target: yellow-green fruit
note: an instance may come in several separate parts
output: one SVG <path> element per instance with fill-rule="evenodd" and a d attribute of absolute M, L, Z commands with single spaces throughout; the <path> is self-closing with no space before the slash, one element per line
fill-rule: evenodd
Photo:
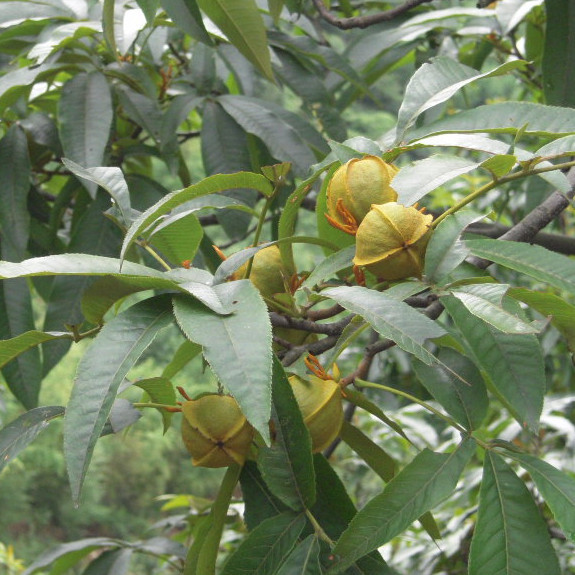
<path fill-rule="evenodd" d="M 339 434 L 343 421 L 343 412 L 341 388 L 335 381 L 322 379 L 314 375 L 310 375 L 308 379 L 303 379 L 293 374 L 289 379 L 294 395 L 302 413 L 304 421 L 310 433 L 312 441 L 312 452 L 317 453 L 327 448 Z"/>
<path fill-rule="evenodd" d="M 414 207 L 407 207 L 395 202 L 390 202 L 380 205 L 374 205 L 359 227 L 356 236 L 356 254 L 354 260 L 354 265 L 363 266 L 382 280 L 396 280 L 414 276 L 421 277 L 423 271 L 425 251 L 432 232 L 430 227 L 433 217 L 422 213 Z"/>
<path fill-rule="evenodd" d="M 343 205 L 359 225 L 369 211 L 372 204 L 380 204 L 397 200 L 397 194 L 391 186 L 391 181 L 398 171 L 396 167 L 385 162 L 379 157 L 368 155 L 361 159 L 352 159 L 340 167 L 334 174 L 328 186 L 327 193 L 327 203 L 328 215 L 337 222 L 343 225 L 347 224 L 338 208 L 338 200 L 341 200 Z"/>
<path fill-rule="evenodd" d="M 242 413 L 235 399 L 231 396 L 215 394 L 209 394 L 182 404 L 182 437 L 194 465 L 204 467 L 225 467 L 235 463 L 242 465 L 250 448 L 254 434 L 254 430 Z"/>
<path fill-rule="evenodd" d="M 285 270 L 283 265 L 279 248 L 275 245 L 273 245 L 258 251 L 254 257 L 249 279 L 265 298 L 269 298 L 275 294 L 285 292 L 284 278 Z M 247 262 L 238 269 L 234 275 L 235 279 L 241 279 L 245 277 L 247 271 L 248 263 Z"/>

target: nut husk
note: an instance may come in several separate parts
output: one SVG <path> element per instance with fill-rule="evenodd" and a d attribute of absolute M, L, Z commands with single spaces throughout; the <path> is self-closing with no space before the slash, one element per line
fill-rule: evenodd
<path fill-rule="evenodd" d="M 208 468 L 225 467 L 235 463 L 242 465 L 250 448 L 254 434 L 254 430 L 242 413 L 235 399 L 229 395 L 207 394 L 193 400 L 187 401 L 182 404 L 182 437 L 194 465 Z"/>
<path fill-rule="evenodd" d="M 316 453 L 324 450 L 334 441 L 339 434 L 343 421 L 343 410 L 341 388 L 333 379 L 323 379 L 311 374 L 307 380 L 294 375 L 288 378 L 303 416 L 304 421 L 309 431 L 312 441 L 312 451 Z"/>
<path fill-rule="evenodd" d="M 407 207 L 395 202 L 391 202 L 381 205 L 374 205 L 359 227 L 356 237 L 356 254 L 354 260 L 355 265 L 364 267 L 383 280 L 396 280 L 414 276 L 421 277 L 423 271 L 425 251 L 432 232 L 430 225 L 433 219 L 431 215 L 423 213 L 412 206 Z"/>
<path fill-rule="evenodd" d="M 397 194 L 390 184 L 399 169 L 375 156 L 368 155 L 361 159 L 352 159 L 337 169 L 329 183 L 327 191 L 327 198 L 328 220 L 334 225 L 351 233 L 355 223 L 355 229 L 359 225 L 369 211 L 372 204 L 380 204 L 397 200 Z"/>
<path fill-rule="evenodd" d="M 284 279 L 285 271 L 281 257 L 280 251 L 277 245 L 272 245 L 257 252 L 254 257 L 249 279 L 260 292 L 264 298 L 271 298 L 274 294 L 286 292 Z M 244 279 L 247 271 L 248 261 L 238 268 L 234 275 L 235 279 Z"/>

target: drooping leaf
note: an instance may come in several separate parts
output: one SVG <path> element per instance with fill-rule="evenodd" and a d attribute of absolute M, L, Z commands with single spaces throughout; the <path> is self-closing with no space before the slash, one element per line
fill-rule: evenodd
<path fill-rule="evenodd" d="M 434 362 L 434 357 L 423 345 L 426 340 L 444 335 L 445 331 L 437 324 L 405 303 L 389 297 L 382 293 L 358 286 L 332 288 L 322 291 L 322 294 L 336 301 L 345 308 L 363 317 L 381 335 L 392 340 L 403 350 L 414 355 L 423 362 L 429 365 Z"/>
<path fill-rule="evenodd" d="M 336 558 L 329 572 L 334 574 L 342 572 L 354 562 L 371 551 L 379 547 L 400 533 L 425 512 L 437 505 L 453 491 L 465 466 L 475 450 L 475 442 L 471 439 L 466 439 L 454 452 L 447 454 L 434 453 L 426 449 L 415 457 L 416 458 L 388 483 L 383 492 L 372 499 L 355 517 L 337 542 L 333 552 Z"/>
<path fill-rule="evenodd" d="M 134 549 L 115 549 L 108 551 L 103 551 L 96 559 L 91 562 L 83 572 L 82 575 L 122 575 L 127 574 Z"/>
<path fill-rule="evenodd" d="M 235 310 L 233 314 L 225 316 L 217 315 L 198 302 L 190 298 L 178 297 L 174 299 L 174 312 L 181 329 L 190 340 L 202 345 L 204 356 L 220 381 L 237 400 L 245 416 L 264 438 L 269 439 L 269 429 L 268 424 L 271 411 L 271 383 L 272 361 L 271 348 L 272 338 L 271 327 L 267 308 L 260 294 L 249 280 L 240 280 L 233 282 L 216 285 L 213 289 L 225 307 Z"/>
<path fill-rule="evenodd" d="M 560 570 L 557 558 L 551 544 L 546 524 L 540 515 L 531 495 L 523 483 L 501 457 L 491 451 L 487 451 L 485 455 L 483 475 L 479 503 L 479 513 L 471 545 L 469 561 L 469 575 L 495 575 L 499 574 L 530 575 L 537 572 L 553 575 L 560 575 Z"/>
<path fill-rule="evenodd" d="M 62 416 L 64 413 L 64 408 L 60 406 L 46 406 L 33 409 L 23 414 L 0 430 L 0 471 L 16 457 L 26 447 L 36 438 L 38 434 L 46 428 L 52 420 Z"/>
<path fill-rule="evenodd" d="M 517 69 L 525 69 L 526 63 L 517 60 L 508 62 L 491 71 L 477 75 L 477 71 L 462 64 L 451 58 L 439 57 L 420 67 L 412 77 L 406 88 L 404 100 L 398 114 L 397 135 L 397 143 L 405 139 L 405 134 L 423 112 L 447 100 L 465 86 L 479 79 L 506 74 Z"/>
<path fill-rule="evenodd" d="M 520 424 L 532 430 L 537 430 L 542 407 L 546 384 L 542 350 L 537 338 L 533 335 L 505 334 L 487 324 L 469 312 L 460 301 L 452 297 L 443 297 L 442 302 L 453 319 L 477 364 L 486 374 L 493 390 L 504 403 Z M 506 308 L 517 313 L 517 306 L 511 306 L 511 301 L 506 301 Z"/>
<path fill-rule="evenodd" d="M 457 287 L 449 293 L 456 298 L 474 315 L 502 332 L 512 334 L 521 334 L 538 333 L 541 329 L 539 326 L 525 322 L 517 316 L 509 312 L 502 307 L 502 300 L 508 289 L 508 285 L 487 283 L 489 284 L 477 284 Z"/>
<path fill-rule="evenodd" d="M 484 382 L 478 369 L 467 357 L 450 348 L 443 348 L 438 355 L 438 363 L 431 366 L 426 365 L 415 360 L 413 366 L 417 377 L 424 386 L 445 409 L 455 419 L 468 430 L 473 430 L 479 427 L 486 415 L 489 402 Z"/>
<path fill-rule="evenodd" d="M 262 17 L 254 0 L 243 0 L 239 2 L 235 0 L 197 0 L 199 6 L 206 15 L 215 23 L 231 42 L 268 80 L 273 81 L 273 75 L 269 50 L 267 43 L 266 32 Z"/>
<path fill-rule="evenodd" d="M 277 573 L 279 575 L 321 575 L 322 571 L 320 566 L 319 559 L 320 550 L 317 535 L 311 534 L 295 547 L 295 548 L 288 556 Z"/>
<path fill-rule="evenodd" d="M 306 520 L 304 515 L 291 512 L 287 512 L 265 520 L 247 535 L 238 549 L 230 557 L 223 569 L 222 575 L 265 575 L 276 572 L 281 563 L 294 547 L 305 525 Z"/>
<path fill-rule="evenodd" d="M 161 0 L 161 4 L 177 27 L 190 36 L 211 46 L 212 41 L 208 33 L 205 28 L 199 8 L 196 0 Z"/>
<path fill-rule="evenodd" d="M 0 367 L 2 367 L 22 353 L 45 342 L 57 339 L 71 339 L 72 335 L 67 332 L 44 332 L 35 330 L 24 333 L 11 339 L 0 340 Z"/>
<path fill-rule="evenodd" d="M 530 276 L 535 279 L 549 284 L 559 289 L 563 289 L 575 294 L 575 262 L 566 256 L 555 253 L 543 247 L 524 243 L 486 239 L 484 240 L 467 240 L 466 243 L 473 254 Z"/>
<path fill-rule="evenodd" d="M 471 210 L 461 210 L 444 219 L 436 228 L 433 233 L 426 249 L 424 273 L 430 281 L 438 282 L 457 267 L 469 255 L 469 249 L 459 237 L 468 225 L 484 217 Z"/>
<path fill-rule="evenodd" d="M 449 181 L 478 167 L 480 163 L 458 156 L 448 156 L 444 154 L 437 154 L 401 169 L 393 179 L 393 188 L 398 192 L 398 202 L 404 205 L 411 205 L 417 202 L 431 191 Z"/>
<path fill-rule="evenodd" d="M 158 333 L 172 321 L 169 299 L 164 296 L 158 296 L 140 302 L 129 308 L 108 323 L 100 332 L 79 363 L 75 383 L 67 409 L 64 428 L 64 447 L 73 498 L 78 501 L 81 489 L 91 458 L 95 444 L 104 426 L 119 387 L 127 373 Z"/>
<path fill-rule="evenodd" d="M 542 460 L 530 455 L 521 453 L 513 453 L 512 455 L 529 473 L 537 488 L 552 512 L 554 517 L 566 536 L 575 542 L 575 478 L 566 471 L 561 471 Z"/>
<path fill-rule="evenodd" d="M 103 165 L 104 154 L 108 143 L 113 116 L 113 106 L 109 87 L 105 76 L 98 72 L 78 74 L 64 85 L 59 105 L 60 135 L 65 156 L 81 166 L 92 167 Z M 83 182 L 89 192 L 94 198 L 97 186 L 90 182 Z"/>
<path fill-rule="evenodd" d="M 274 355 L 273 366 L 273 402 L 272 415 L 276 436 L 274 443 L 269 447 L 261 447 L 258 456 L 258 467 L 270 491 L 279 499 L 295 511 L 300 511 L 310 507 L 315 502 L 315 479 L 311 449 L 311 440 L 284 370 L 278 359 Z"/>
<path fill-rule="evenodd" d="M 121 255 L 122 261 L 128 249 L 137 237 L 162 216 L 183 203 L 208 194 L 236 188 L 249 188 L 268 193 L 271 187 L 269 180 L 262 175 L 245 172 L 231 174 L 218 174 L 207 178 L 198 183 L 181 190 L 170 193 L 143 213 L 132 225 L 126 235 L 122 249 Z"/>

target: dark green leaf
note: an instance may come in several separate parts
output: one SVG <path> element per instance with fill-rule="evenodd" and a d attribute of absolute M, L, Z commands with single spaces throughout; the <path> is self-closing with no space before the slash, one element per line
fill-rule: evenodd
<path fill-rule="evenodd" d="M 245 416 L 264 438 L 269 439 L 269 429 L 268 425 L 271 407 L 271 344 L 272 340 L 271 327 L 267 308 L 257 289 L 247 279 L 218 285 L 213 288 L 224 306 L 234 310 L 233 314 L 226 316 L 217 315 L 198 302 L 190 298 L 178 297 L 174 299 L 174 310 L 176 318 L 182 330 L 190 340 L 202 345 L 204 356 L 220 381 L 237 400 Z"/>
<path fill-rule="evenodd" d="M 453 453 L 441 454 L 424 450 L 387 485 L 381 494 L 377 495 L 356 515 L 338 541 L 333 551 L 336 560 L 329 573 L 341 573 L 358 559 L 387 542 L 407 528 L 414 521 L 424 513 L 434 507 L 452 493 L 465 466 L 475 450 L 475 442 L 468 438 Z"/>
<path fill-rule="evenodd" d="M 235 553 L 231 555 L 224 567 L 221 575 L 268 575 L 274 573 L 285 558 L 293 548 L 306 523 L 305 515 L 286 512 L 264 521 L 249 533 Z"/>
<path fill-rule="evenodd" d="M 322 571 L 320 567 L 319 560 L 320 547 L 316 535 L 310 535 L 295 547 L 295 548 L 288 556 L 277 572 L 277 575 L 321 575 Z"/>
<path fill-rule="evenodd" d="M 197 4 L 196 0 L 161 0 L 162 5 L 176 26 L 178 26 L 182 31 L 196 39 L 208 44 L 212 44 L 211 38 L 205 28 L 200 11 Z"/>
<path fill-rule="evenodd" d="M 445 409 L 454 418 L 468 430 L 478 429 L 486 415 L 489 402 L 484 382 L 479 371 L 468 358 L 449 348 L 443 348 L 438 355 L 439 363 L 429 366 L 415 360 L 413 364 L 417 377 L 424 386 Z"/>
<path fill-rule="evenodd" d="M 64 85 L 59 105 L 60 135 L 65 156 L 81 166 L 88 167 L 101 166 L 108 141 L 113 117 L 113 109 L 112 100 L 107 80 L 100 72 L 93 72 L 88 74 L 78 74 Z M 93 183 L 84 183 L 86 188 L 94 198 L 97 186 Z"/>
<path fill-rule="evenodd" d="M 64 414 L 64 408 L 59 406 L 46 406 L 33 409 L 23 414 L 0 430 L 0 471 L 17 456 L 26 447 L 33 441 L 40 432 L 44 430 L 53 419 L 60 417 Z"/>
<path fill-rule="evenodd" d="M 302 287 L 312 288 L 327 279 L 333 278 L 337 272 L 352 266 L 352 261 L 355 254 L 355 243 L 331 255 L 320 261 L 303 283 Z"/>
<path fill-rule="evenodd" d="M 426 340 L 444 335 L 445 331 L 436 323 L 403 302 L 390 298 L 383 293 L 359 286 L 331 288 L 323 291 L 322 294 L 336 301 L 345 308 L 361 316 L 372 325 L 375 330 L 383 336 L 392 340 L 403 350 L 414 355 L 423 362 L 429 365 L 435 361 L 433 356 L 423 345 Z"/>
<path fill-rule="evenodd" d="M 487 451 L 485 455 L 483 478 L 480 494 L 478 518 L 471 545 L 469 560 L 469 575 L 495 575 L 499 574 L 530 575 L 534 573 L 544 573 L 548 575 L 560 575 L 560 570 L 557 558 L 551 544 L 546 524 L 540 515 L 531 495 L 523 483 L 506 463 L 495 453 Z"/>
<path fill-rule="evenodd" d="M 515 270 L 530 276 L 535 279 L 575 294 L 575 261 L 563 255 L 558 254 L 539 246 L 522 243 L 497 240 L 487 239 L 483 240 L 467 240 L 466 244 L 474 255 L 493 261 L 498 264 Z"/>
<path fill-rule="evenodd" d="M 273 401 L 272 416 L 276 437 L 271 447 L 261 447 L 258 456 L 258 467 L 270 491 L 280 500 L 294 510 L 299 511 L 311 507 L 315 500 L 315 479 L 311 449 L 311 440 L 284 370 L 278 359 L 274 355 L 273 366 Z"/>
<path fill-rule="evenodd" d="M 71 487 L 74 500 L 78 501 L 81 489 L 91 458 L 95 444 L 104 426 L 120 385 L 128 372 L 161 329 L 167 326 L 172 319 L 169 307 L 169 299 L 163 296 L 159 296 L 137 303 L 106 324 L 80 361 L 74 386 L 67 409 L 64 430 L 64 447 Z"/>
<path fill-rule="evenodd" d="M 546 381 L 541 347 L 536 337 L 532 335 L 519 335 L 502 333 L 474 316 L 459 301 L 452 297 L 444 297 L 442 302 L 453 319 L 477 364 L 487 374 L 493 390 L 504 403 L 521 425 L 526 426 L 533 431 L 537 430 L 546 386 Z M 506 307 L 511 306 L 508 300 Z"/>
<path fill-rule="evenodd" d="M 131 558 L 133 553 L 133 549 L 116 549 L 118 550 L 105 551 L 89 564 L 87 568 L 82 573 L 82 575 L 124 575 L 127 571 L 129 567 Z"/>
<path fill-rule="evenodd" d="M 538 490 L 546 502 L 565 535 L 575 542 L 575 478 L 566 471 L 561 471 L 549 464 L 533 456 L 514 452 L 512 456 L 528 471 Z"/>

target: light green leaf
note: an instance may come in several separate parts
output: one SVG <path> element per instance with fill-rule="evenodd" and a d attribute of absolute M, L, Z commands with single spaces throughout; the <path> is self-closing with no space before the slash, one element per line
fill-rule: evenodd
<path fill-rule="evenodd" d="M 201 353 L 201 346 L 188 340 L 185 340 L 174 353 L 169 362 L 165 367 L 162 373 L 162 377 L 169 379 L 171 379 L 178 373 L 191 361 L 199 354 Z"/>
<path fill-rule="evenodd" d="M 468 430 L 478 429 L 486 415 L 489 402 L 485 385 L 480 373 L 473 363 L 465 356 L 449 348 L 443 348 L 438 355 L 439 362 L 429 367 L 415 359 L 413 366 L 418 379 L 423 385 L 451 416 Z"/>
<path fill-rule="evenodd" d="M 552 512 L 554 517 L 566 536 L 575 542 L 575 478 L 568 471 L 561 471 L 549 464 L 533 456 L 520 453 L 514 453 L 510 455 L 519 462 L 521 466 L 528 471 L 537 488 Z"/>
<path fill-rule="evenodd" d="M 249 280 L 239 280 L 234 282 L 216 285 L 213 289 L 225 307 L 235 310 L 231 315 L 223 316 L 217 315 L 198 302 L 190 298 L 178 297 L 174 299 L 174 312 L 181 329 L 190 340 L 202 345 L 205 358 L 220 381 L 237 400 L 245 416 L 267 441 L 269 441 L 269 420 L 271 411 L 272 339 L 271 326 L 266 305 L 257 290 Z"/>
<path fill-rule="evenodd" d="M 64 156 L 84 167 L 102 166 L 105 152 L 108 142 L 113 116 L 113 104 L 107 80 L 100 72 L 92 72 L 88 74 L 78 74 L 64 85 L 59 104 L 60 136 L 64 152 Z M 97 186 L 92 183 L 83 182 L 89 193 L 94 198 Z"/>
<path fill-rule="evenodd" d="M 398 202 L 408 206 L 417 202 L 431 191 L 449 181 L 478 167 L 480 163 L 462 157 L 437 154 L 401 169 L 393 179 L 393 188 L 398 192 Z"/>
<path fill-rule="evenodd" d="M 485 152 L 491 154 L 505 154 L 509 151 L 510 147 L 507 143 L 478 134 L 440 134 L 423 138 L 412 142 L 406 146 L 402 146 L 402 151 L 407 151 L 423 147 L 454 147 Z"/>
<path fill-rule="evenodd" d="M 301 511 L 312 506 L 315 501 L 315 479 L 311 449 L 311 439 L 283 368 L 278 359 L 274 355 L 273 368 L 272 419 L 276 432 L 276 438 L 272 446 L 260 448 L 257 461 L 259 469 L 269 489 L 276 497 L 295 511 Z"/>
<path fill-rule="evenodd" d="M 504 176 L 510 172 L 517 162 L 517 157 L 510 154 L 503 154 L 499 155 L 496 155 L 489 158 L 480 164 L 481 167 L 489 171 L 496 178 Z"/>
<path fill-rule="evenodd" d="M 173 386 L 170 380 L 164 376 L 160 377 L 153 377 L 139 380 L 133 383 L 147 393 L 150 398 L 151 402 L 164 405 L 176 406 L 176 394 Z M 164 427 L 163 431 L 166 433 L 170 426 L 173 413 L 164 409 L 160 409 Z"/>
<path fill-rule="evenodd" d="M 457 267 L 469 255 L 469 249 L 459 237 L 468 225 L 477 221 L 484 217 L 471 210 L 461 210 L 444 219 L 434 231 L 428 244 L 425 255 L 425 264 L 424 273 L 431 282 L 438 282 Z"/>
<path fill-rule="evenodd" d="M 328 572 L 334 574 L 343 572 L 358 559 L 400 534 L 414 521 L 424 513 L 437 505 L 452 493 L 465 466 L 475 450 L 475 442 L 471 439 L 466 439 L 454 452 L 447 454 L 435 453 L 426 449 L 416 456 L 414 460 L 388 483 L 383 492 L 372 499 L 355 517 L 337 542 L 333 550 L 336 559 L 333 566 Z"/>
<path fill-rule="evenodd" d="M 265 520 L 247 535 L 238 549 L 230 557 L 223 569 L 222 575 L 267 575 L 276 572 L 281 563 L 294 547 L 306 523 L 305 515 L 287 512 Z"/>
<path fill-rule="evenodd" d="M 269 80 L 273 82 L 273 75 L 269 50 L 267 43 L 266 31 L 262 17 L 254 0 L 198 0 L 198 5 L 202 10 L 220 29 L 234 46 Z"/>
<path fill-rule="evenodd" d="M 345 286 L 323 290 L 322 294 L 336 301 L 343 307 L 363 317 L 381 335 L 392 340 L 403 350 L 414 355 L 429 366 L 436 360 L 433 356 L 423 345 L 427 339 L 439 337 L 445 334 L 445 330 L 435 322 L 428 318 L 405 303 L 389 297 L 382 293 L 359 286 Z"/>
<path fill-rule="evenodd" d="M 254 134 L 262 140 L 276 159 L 283 162 L 291 162 L 297 176 L 306 177 L 310 167 L 316 160 L 314 149 L 327 154 L 328 148 L 324 140 L 314 127 L 301 117 L 277 105 L 262 99 L 244 96 L 230 95 L 219 96 L 217 101 L 226 111 L 246 132 Z"/>
<path fill-rule="evenodd" d="M 5 340 L 0 340 L 0 367 L 2 367 L 22 353 L 45 342 L 57 339 L 72 339 L 72 335 L 67 332 L 44 332 L 34 330 L 22 334 L 13 338 Z"/>
<path fill-rule="evenodd" d="M 537 333 L 542 329 L 535 325 L 527 323 L 516 316 L 508 312 L 502 308 L 502 300 L 509 286 L 501 284 L 473 284 L 459 287 L 449 292 L 455 297 L 474 315 L 502 332 L 512 334 L 522 334 Z"/>
<path fill-rule="evenodd" d="M 533 431 L 537 430 L 546 388 L 546 382 L 542 349 L 535 335 L 505 334 L 487 324 L 469 312 L 460 301 L 452 297 L 443 297 L 442 302 L 453 319 L 477 364 L 487 375 L 492 389 L 519 422 Z M 512 300 L 505 300 L 504 308 L 517 314 L 518 305 L 510 306 Z"/>
<path fill-rule="evenodd" d="M 451 58 L 440 57 L 434 59 L 429 63 L 422 65 L 411 78 L 405 90 L 405 97 L 398 114 L 397 135 L 396 139 L 398 143 L 405 139 L 405 134 L 423 112 L 447 100 L 465 86 L 479 79 L 506 74 L 514 70 L 526 68 L 526 63 L 518 60 L 508 62 L 486 73 L 480 74 L 474 69 L 463 65 Z"/>
<path fill-rule="evenodd" d="M 527 275 L 537 280 L 551 285 L 559 289 L 565 290 L 575 294 L 575 261 L 563 255 L 555 253 L 542 247 L 523 243 L 487 239 L 483 240 L 467 240 L 466 244 L 474 255 L 484 258 Z"/>
<path fill-rule="evenodd" d="M 561 575 L 557 558 L 550 541 L 546 523 L 540 515 L 531 495 L 523 483 L 500 457 L 491 451 L 486 451 L 485 456 L 483 478 L 480 494 L 478 518 L 471 545 L 469 561 L 469 575 L 533 575 L 533 573 L 544 573 L 548 575 Z"/>
<path fill-rule="evenodd" d="M 502 102 L 477 107 L 451 115 L 424 126 L 413 130 L 410 134 L 410 139 L 418 139 L 433 134 L 451 132 L 501 133 L 516 134 L 521 131 L 526 135 L 533 135 L 551 137 L 575 133 L 575 110 L 526 102 Z"/>
<path fill-rule="evenodd" d="M 575 152 L 575 136 L 569 135 L 552 141 L 539 148 L 534 154 L 535 157 L 542 156 L 550 156 Z"/>
<path fill-rule="evenodd" d="M 132 225 L 126 235 L 122 249 L 121 258 L 123 260 L 128 249 L 139 235 L 148 230 L 151 224 L 157 222 L 159 218 L 178 206 L 190 200 L 216 192 L 237 188 L 249 188 L 257 190 L 267 195 L 271 187 L 269 180 L 262 175 L 245 172 L 241 172 L 233 174 L 220 174 L 209 177 L 184 189 L 170 193 L 143 213 Z"/>
<path fill-rule="evenodd" d="M 316 534 L 312 534 L 299 543 L 286 559 L 277 573 L 277 575 L 321 575 L 322 571 L 320 567 L 319 560 L 320 548 Z"/>
<path fill-rule="evenodd" d="M 75 382 L 67 409 L 64 428 L 64 448 L 73 499 L 77 502 L 96 442 L 104 426 L 120 385 L 128 372 L 161 329 L 167 326 L 173 319 L 169 307 L 169 298 L 158 296 L 140 302 L 129 308 L 108 323 L 100 332 L 79 363 Z"/>
<path fill-rule="evenodd" d="M 92 182 L 105 189 L 110 195 L 121 213 L 124 225 L 128 227 L 131 223 L 132 218 L 130 213 L 132 212 L 128 187 L 121 169 L 114 167 L 101 167 L 85 168 L 66 158 L 61 159 L 66 168 L 80 178 Z"/>
<path fill-rule="evenodd" d="M 509 296 L 525 303 L 530 307 L 545 316 L 550 317 L 551 324 L 565 337 L 570 350 L 575 353 L 575 306 L 568 303 L 562 298 L 554 294 L 536 291 L 532 291 L 524 288 L 511 288 L 508 292 Z"/>
<path fill-rule="evenodd" d="M 50 422 L 56 418 L 61 417 L 64 413 L 64 408 L 59 406 L 43 406 L 31 410 L 21 415 L 0 430 L 0 471 L 17 456 L 26 447 L 34 440 L 39 433 L 47 427 Z"/>

